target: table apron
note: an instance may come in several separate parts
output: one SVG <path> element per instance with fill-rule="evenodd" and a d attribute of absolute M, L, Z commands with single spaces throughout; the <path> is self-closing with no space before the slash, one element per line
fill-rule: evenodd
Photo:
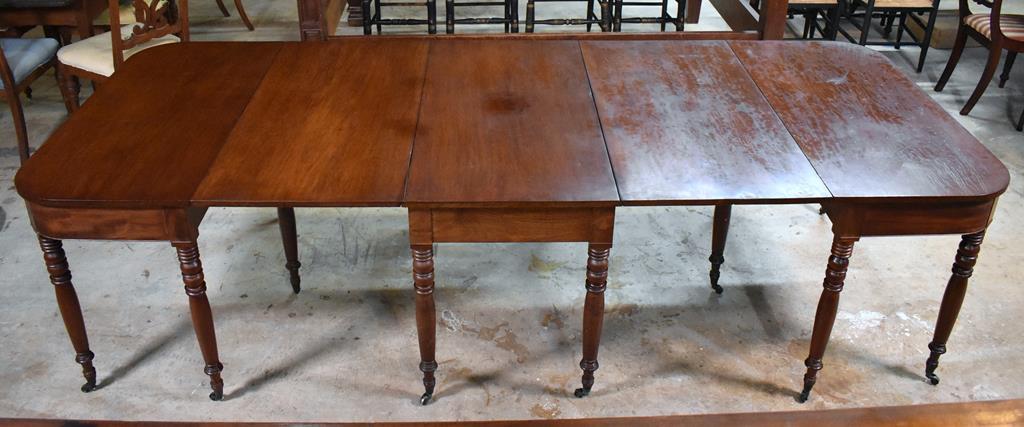
<path fill-rule="evenodd" d="M 55 239 L 141 240 L 184 242 L 195 241 L 198 237 L 198 226 L 206 212 L 207 208 L 117 209 L 89 208 L 71 208 L 49 207 L 27 202 L 29 216 L 33 226 L 38 234 Z"/>
<path fill-rule="evenodd" d="M 410 241 L 412 245 L 427 245 L 440 242 L 455 243 L 528 242 L 585 242 L 611 245 L 614 222 L 614 207 L 596 208 L 537 208 L 515 209 L 493 208 L 409 208 Z"/>
<path fill-rule="evenodd" d="M 990 222 L 995 211 L 997 199 L 979 201 L 955 202 L 930 201 L 926 202 L 877 202 L 831 201 L 824 204 L 827 213 L 833 223 L 833 232 L 836 237 L 858 238 L 864 236 L 934 235 L 945 234 L 969 234 L 985 230 Z"/>

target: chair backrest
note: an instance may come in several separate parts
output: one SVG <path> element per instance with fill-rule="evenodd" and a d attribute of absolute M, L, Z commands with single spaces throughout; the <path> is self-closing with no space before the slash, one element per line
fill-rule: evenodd
<path fill-rule="evenodd" d="M 188 19 L 188 0 L 131 0 L 136 22 L 133 27 L 131 34 L 123 39 L 120 31 L 119 0 L 109 0 L 109 10 L 114 62 L 115 69 L 124 62 L 124 51 L 154 39 L 173 34 L 178 36 L 183 42 L 187 42 L 189 38 Z"/>

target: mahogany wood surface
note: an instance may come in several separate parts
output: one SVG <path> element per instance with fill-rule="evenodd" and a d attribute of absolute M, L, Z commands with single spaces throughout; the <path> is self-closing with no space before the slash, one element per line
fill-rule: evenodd
<path fill-rule="evenodd" d="M 664 416 L 573 419 L 553 419 L 474 421 L 342 423 L 310 423 L 306 425 L 344 427 L 367 426 L 422 427 L 526 427 L 537 426 L 574 427 L 600 427 L 737 426 L 844 427 L 851 426 L 874 427 L 904 426 L 909 427 L 955 426 L 1018 426 L 1024 423 L 1024 399 L 983 401 L 897 406 L 818 410 L 713 414 L 670 415 Z M 117 421 L 79 421 L 32 419 L 0 419 L 0 423 L 22 425 L 26 427 L 93 426 L 127 427 L 143 425 L 137 422 Z M 165 427 L 224 427 L 237 426 L 266 427 L 295 425 L 288 423 L 229 422 L 148 422 L 144 424 Z"/>
<path fill-rule="evenodd" d="M 414 139 L 427 57 L 428 42 L 420 40 L 351 39 L 338 43 L 291 43 L 284 46 L 225 144 L 192 199 L 195 204 L 223 206 L 398 206 L 402 201 L 407 169 Z"/>
<path fill-rule="evenodd" d="M 586 41 L 582 47 L 623 204 L 704 204 L 727 200 L 737 203 L 808 202 L 827 198 L 831 195 L 725 41 L 689 42 L 653 41 L 644 43 L 607 41 L 596 42 Z"/>
<path fill-rule="evenodd" d="M 77 112 L 61 125 L 18 172 L 15 181 L 20 195 L 29 201 L 50 206 L 99 207 L 104 208 L 181 207 L 190 205 L 195 188 L 203 178 L 282 44 L 266 43 L 192 43 L 166 45 L 148 49 L 136 55 Z"/>
<path fill-rule="evenodd" d="M 618 197 L 578 42 L 570 41 L 467 41 L 451 40 L 432 44 L 405 201 L 407 205 L 455 206 L 554 205 L 616 205 Z"/>
<path fill-rule="evenodd" d="M 998 159 L 880 53 L 845 43 L 812 42 L 799 44 L 772 42 L 761 43 L 729 42 L 734 50 L 835 198 L 895 198 L 992 199 L 1007 189 L 1009 173 Z"/>

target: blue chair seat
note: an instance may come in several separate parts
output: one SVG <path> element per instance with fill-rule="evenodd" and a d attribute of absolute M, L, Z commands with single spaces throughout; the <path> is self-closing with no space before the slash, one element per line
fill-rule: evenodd
<path fill-rule="evenodd" d="M 22 82 L 25 78 L 38 68 L 52 59 L 60 46 L 56 40 L 48 38 L 19 39 L 13 38 L 5 38 L 0 40 L 2 48 L 12 72 L 15 84 Z M 0 80 L 0 89 L 4 88 L 3 82 Z"/>

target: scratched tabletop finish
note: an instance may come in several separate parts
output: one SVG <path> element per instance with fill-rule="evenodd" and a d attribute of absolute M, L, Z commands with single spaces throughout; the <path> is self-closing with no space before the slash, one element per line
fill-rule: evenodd
<path fill-rule="evenodd" d="M 135 55 L 72 116 L 59 127 L 20 170 L 16 178 L 17 191 L 27 200 L 50 206 L 100 207 L 109 208 L 179 207 L 190 205 L 191 197 L 283 44 L 276 43 L 191 43 L 160 46 Z"/>
<path fill-rule="evenodd" d="M 459 206 L 548 205 L 616 205 L 618 196 L 599 122 L 590 92 L 579 46 L 576 41 L 439 41 L 432 44 L 406 196 L 408 205 L 422 204 Z"/>
<path fill-rule="evenodd" d="M 1009 179 L 1006 167 L 944 110 L 880 54 L 856 45 L 822 42 L 794 43 L 766 42 L 730 42 L 732 47 L 832 193 L 836 198 L 925 198 L 934 197 L 971 199 L 990 198 L 1006 189 Z"/>
<path fill-rule="evenodd" d="M 427 58 L 428 42 L 424 40 L 352 39 L 333 43 L 294 43 L 285 45 L 192 200 L 199 205 L 290 206 L 397 206 L 401 204 L 413 141 Z"/>
<path fill-rule="evenodd" d="M 825 199 L 831 196 L 810 164 L 726 43 L 721 41 L 679 43 L 667 41 L 601 41 L 581 43 L 585 60 L 623 204 L 663 204 L 686 203 L 704 204 L 717 201 L 768 203 L 781 201 L 802 202 Z"/>

